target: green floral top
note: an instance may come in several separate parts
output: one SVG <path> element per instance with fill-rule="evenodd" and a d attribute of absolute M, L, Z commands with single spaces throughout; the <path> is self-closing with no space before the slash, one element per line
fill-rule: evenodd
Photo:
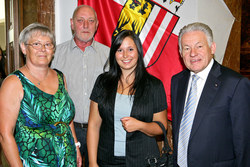
<path fill-rule="evenodd" d="M 71 130 L 69 126 L 70 121 L 74 118 L 75 112 L 74 105 L 65 88 L 62 72 L 56 70 L 58 76 L 59 84 L 57 92 L 53 95 L 44 92 L 39 89 L 18 70 L 11 74 L 19 77 L 23 87 L 24 95 L 20 105 L 20 109 L 16 125 L 15 138 L 19 151 L 20 157 L 24 166 L 32 167 L 37 166 L 41 167 L 44 166 L 68 166 L 66 167 L 76 166 L 76 149 Z"/>

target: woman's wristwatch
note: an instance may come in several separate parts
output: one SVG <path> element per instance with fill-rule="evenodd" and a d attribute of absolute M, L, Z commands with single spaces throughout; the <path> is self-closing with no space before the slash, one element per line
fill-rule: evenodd
<path fill-rule="evenodd" d="M 75 146 L 80 148 L 81 147 L 81 143 L 78 141 L 79 142 L 75 143 Z"/>

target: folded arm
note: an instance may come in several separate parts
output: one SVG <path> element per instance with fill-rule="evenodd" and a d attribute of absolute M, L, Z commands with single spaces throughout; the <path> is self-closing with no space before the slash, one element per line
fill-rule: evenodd
<path fill-rule="evenodd" d="M 132 117 L 125 117 L 121 119 L 123 127 L 128 132 L 138 131 L 137 130 L 142 132 L 149 136 L 154 136 L 159 135 L 163 133 L 162 130 L 157 123 L 153 122 L 144 122 L 136 119 Z M 158 121 L 162 123 L 165 127 L 167 130 L 167 114 L 166 110 L 163 110 L 163 111 L 156 113 L 153 116 L 153 121 Z"/>

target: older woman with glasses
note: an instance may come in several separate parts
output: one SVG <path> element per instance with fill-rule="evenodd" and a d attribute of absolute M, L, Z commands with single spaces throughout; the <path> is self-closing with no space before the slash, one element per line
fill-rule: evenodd
<path fill-rule="evenodd" d="M 26 55 L 26 64 L 18 70 L 9 75 L 4 81 L 0 90 L 0 141 L 5 155 L 10 166 L 81 166 L 81 157 L 79 149 L 79 144 L 77 141 L 72 120 L 74 117 L 75 112 L 73 103 L 67 92 L 65 79 L 63 73 L 57 70 L 50 69 L 49 66 L 55 50 L 55 39 L 53 34 L 48 27 L 38 23 L 33 23 L 25 28 L 21 33 L 19 37 L 19 44 L 24 55 Z"/>

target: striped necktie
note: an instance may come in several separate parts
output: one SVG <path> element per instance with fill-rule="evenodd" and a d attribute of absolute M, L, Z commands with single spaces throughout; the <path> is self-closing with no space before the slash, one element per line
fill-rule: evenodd
<path fill-rule="evenodd" d="M 197 96 L 197 81 L 199 78 L 199 76 L 195 75 L 192 75 L 192 81 L 189 93 L 184 110 L 183 115 L 180 126 L 179 134 L 178 149 L 178 154 L 177 161 L 179 166 L 182 167 L 187 167 L 187 153 L 188 143 L 192 126 L 194 118 L 196 108 Z"/>

